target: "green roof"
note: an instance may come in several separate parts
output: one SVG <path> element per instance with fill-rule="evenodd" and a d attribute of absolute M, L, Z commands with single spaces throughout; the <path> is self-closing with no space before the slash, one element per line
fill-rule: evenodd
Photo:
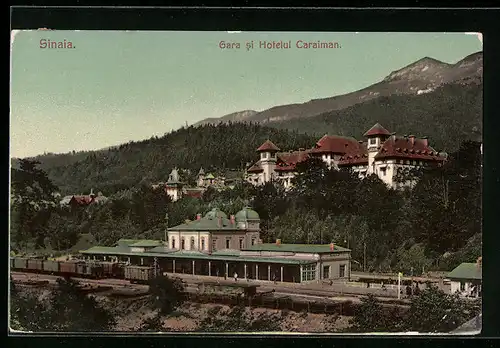
<path fill-rule="evenodd" d="M 212 255 L 226 255 L 239 256 L 240 254 L 240 250 L 230 249 L 221 249 L 223 250 L 219 250 L 212 252 Z"/>
<path fill-rule="evenodd" d="M 291 259 L 285 259 L 269 257 L 264 258 L 262 257 L 241 257 L 233 255 L 211 255 L 195 251 L 196 252 L 184 251 L 176 251 L 164 253 L 160 252 L 133 252 L 129 250 L 124 250 L 123 248 L 101 247 L 96 246 L 84 251 L 80 251 L 81 254 L 104 255 L 113 255 L 134 256 L 166 258 L 176 258 L 199 259 L 210 260 L 214 261 L 243 262 L 268 263 L 287 264 L 304 264 L 317 263 L 313 260 Z"/>
<path fill-rule="evenodd" d="M 349 252 L 349 249 L 334 245 L 334 251 L 330 250 L 330 244 L 325 245 L 319 244 L 280 244 L 271 243 L 267 244 L 258 244 L 254 245 L 244 250 L 249 251 L 279 251 L 284 252 L 307 253 L 321 253 L 344 252 Z"/>
<path fill-rule="evenodd" d="M 128 246 L 138 242 L 142 240 L 139 239 L 120 239 L 119 241 L 118 239 L 117 245 L 119 245 Z"/>
<path fill-rule="evenodd" d="M 227 219 L 227 214 L 222 211 L 218 208 L 212 208 L 205 216 L 205 218 L 210 219 L 215 219 L 221 217 L 224 219 Z"/>
<path fill-rule="evenodd" d="M 162 241 L 156 240 L 140 240 L 135 243 L 128 245 L 131 247 L 155 247 L 163 245 Z"/>
<path fill-rule="evenodd" d="M 447 277 L 451 279 L 477 280 L 482 280 L 482 268 L 475 263 L 462 263 L 448 274 Z"/>
<path fill-rule="evenodd" d="M 205 217 L 198 220 L 196 220 L 176 226 L 167 229 L 170 231 L 197 231 L 220 230 L 233 231 L 238 229 L 236 224 L 232 224 L 230 220 L 226 218 L 222 217 L 222 226 L 219 226 L 219 222 L 218 218 Z"/>
<path fill-rule="evenodd" d="M 260 220 L 260 217 L 258 213 L 254 210 L 249 207 L 245 207 L 240 211 L 236 213 L 235 217 L 236 221 L 259 220 Z"/>

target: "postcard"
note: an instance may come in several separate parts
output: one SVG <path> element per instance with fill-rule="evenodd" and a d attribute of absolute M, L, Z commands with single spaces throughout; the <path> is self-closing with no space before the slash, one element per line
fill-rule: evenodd
<path fill-rule="evenodd" d="M 481 329 L 482 266 L 481 230 L 483 52 L 481 33 L 168 31 L 64 31 L 41 28 L 37 30 L 13 30 L 11 36 L 10 146 L 11 168 L 9 233 L 10 263 L 10 333 L 110 332 L 201 333 L 447 334 L 479 333 Z"/>

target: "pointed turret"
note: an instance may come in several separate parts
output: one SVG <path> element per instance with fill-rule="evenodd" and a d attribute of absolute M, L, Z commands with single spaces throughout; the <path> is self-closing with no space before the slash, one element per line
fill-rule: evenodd
<path fill-rule="evenodd" d="M 268 139 L 255 151 L 260 152 L 277 152 L 281 150 L 273 143 Z"/>
<path fill-rule="evenodd" d="M 369 138 L 372 137 L 383 136 L 387 136 L 387 137 L 391 135 L 391 133 L 386 129 L 378 123 L 377 123 L 369 129 L 364 135 L 364 136 Z"/>

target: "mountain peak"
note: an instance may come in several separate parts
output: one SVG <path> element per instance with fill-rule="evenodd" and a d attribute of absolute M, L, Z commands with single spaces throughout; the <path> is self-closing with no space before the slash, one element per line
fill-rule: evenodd
<path fill-rule="evenodd" d="M 400 80 L 404 79 L 411 80 L 415 78 L 421 78 L 427 76 L 435 76 L 440 74 L 446 70 L 452 65 L 438 60 L 430 57 L 424 57 L 415 62 L 408 65 L 398 70 L 391 72 L 383 81 Z"/>

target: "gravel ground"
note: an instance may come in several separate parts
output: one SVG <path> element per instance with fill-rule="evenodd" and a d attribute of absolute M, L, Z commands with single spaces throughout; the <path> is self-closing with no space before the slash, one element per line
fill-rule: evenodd
<path fill-rule="evenodd" d="M 350 318 L 345 316 L 338 316 L 336 320 L 329 316 L 322 314 L 299 313 L 288 311 L 275 310 L 262 308 L 254 308 L 250 310 L 255 314 L 264 312 L 273 313 L 280 313 L 285 318 L 281 329 L 286 332 L 332 332 L 341 330 L 349 326 L 348 322 Z M 147 318 L 154 316 L 155 312 L 148 307 L 145 303 L 146 299 L 138 300 L 111 300 L 107 298 L 101 298 L 106 304 L 106 306 L 112 307 L 117 317 L 116 331 L 137 331 L 142 321 Z M 196 331 L 199 322 L 205 318 L 209 309 L 216 307 L 220 307 L 225 310 L 230 307 L 213 304 L 188 303 L 184 304 L 174 312 L 170 318 L 164 317 L 164 326 L 167 331 L 172 331 L 191 332 Z"/>
<path fill-rule="evenodd" d="M 333 332 L 341 330 L 349 326 L 348 322 L 350 318 L 345 316 L 338 316 L 335 321 L 331 316 L 323 314 L 300 313 L 262 308 L 246 309 L 256 314 L 265 312 L 272 313 L 278 313 L 284 318 L 282 326 L 282 332 Z M 137 331 L 143 321 L 148 318 L 152 317 L 156 314 L 147 303 L 147 297 L 122 299 L 112 298 L 97 294 L 92 296 L 100 303 L 114 314 L 117 322 L 115 330 L 124 332 Z M 163 325 L 166 331 L 189 332 L 196 331 L 199 322 L 203 320 L 207 315 L 208 310 L 215 307 L 220 307 L 226 311 L 230 307 L 213 304 L 203 304 L 186 302 L 174 312 L 171 316 L 163 318 Z M 19 287 L 20 290 L 29 291 L 37 294 L 41 298 L 47 296 L 49 292 L 47 289 L 26 287 Z"/>

